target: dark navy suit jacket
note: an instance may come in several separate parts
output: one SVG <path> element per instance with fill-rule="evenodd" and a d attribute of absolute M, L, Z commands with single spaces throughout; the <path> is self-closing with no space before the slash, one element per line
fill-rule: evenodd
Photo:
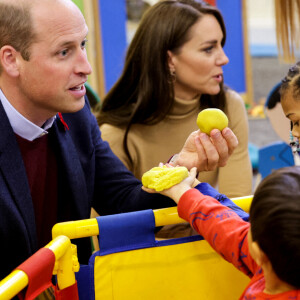
<path fill-rule="evenodd" d="M 85 106 L 80 112 L 62 115 L 70 130 L 66 130 L 58 116 L 49 132 L 49 142 L 53 143 L 58 165 L 58 215 L 57 222 L 89 218 L 91 206 L 101 215 L 111 214 L 146 209 L 174 206 L 174 201 L 157 194 L 149 194 L 141 190 L 141 184 L 112 152 L 108 144 L 101 139 L 100 132 L 96 120 L 90 111 L 87 100 Z M 25 169 L 16 138 L 2 105 L 0 101 L 0 244 L 0 278 L 6 276 L 17 266 L 25 260 L 37 250 L 37 237 L 33 205 Z M 78 253 L 80 263 L 86 263 L 90 253 L 90 239 L 78 239 Z"/>

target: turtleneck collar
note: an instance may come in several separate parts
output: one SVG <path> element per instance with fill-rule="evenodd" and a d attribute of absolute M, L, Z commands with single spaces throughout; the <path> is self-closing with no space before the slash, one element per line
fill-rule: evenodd
<path fill-rule="evenodd" d="M 185 117 L 190 114 L 192 114 L 196 111 L 194 110 L 199 110 L 199 100 L 200 96 L 190 100 L 186 100 L 180 99 L 175 97 L 173 106 L 169 115 L 167 116 L 170 118 L 176 118 Z"/>

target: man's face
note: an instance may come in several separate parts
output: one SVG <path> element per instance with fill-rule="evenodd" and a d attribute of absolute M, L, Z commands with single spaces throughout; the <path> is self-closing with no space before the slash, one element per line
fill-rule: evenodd
<path fill-rule="evenodd" d="M 32 44 L 30 48 L 30 60 L 26 61 L 19 57 L 20 72 L 18 80 L 19 85 L 18 90 L 18 109 L 23 115 L 34 123 L 40 126 L 50 117 L 54 115 L 58 112 L 75 112 L 81 109 L 84 105 L 84 101 L 85 89 L 84 84 L 87 79 L 87 75 L 91 74 L 91 67 L 87 60 L 85 45 L 88 30 L 84 18 L 78 9 L 71 3 L 67 2 L 64 4 L 59 1 L 46 1 L 34 7 L 32 13 L 35 33 L 37 33 L 37 41 Z"/>

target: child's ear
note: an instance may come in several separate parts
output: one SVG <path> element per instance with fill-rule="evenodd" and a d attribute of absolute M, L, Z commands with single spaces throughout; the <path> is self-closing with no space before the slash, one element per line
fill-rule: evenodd
<path fill-rule="evenodd" d="M 253 242 L 253 240 L 251 244 L 252 250 L 252 254 L 253 258 L 258 265 L 261 266 L 265 265 L 269 260 L 268 258 L 257 242 Z"/>

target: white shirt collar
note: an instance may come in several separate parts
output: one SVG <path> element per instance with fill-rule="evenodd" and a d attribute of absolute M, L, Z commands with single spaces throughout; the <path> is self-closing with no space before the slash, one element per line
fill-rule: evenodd
<path fill-rule="evenodd" d="M 15 134 L 16 134 L 25 139 L 31 141 L 44 135 L 48 133 L 48 129 L 52 126 L 56 116 L 51 118 L 46 121 L 42 128 L 36 125 L 27 119 L 18 112 L 11 104 L 7 98 L 6 98 L 1 89 L 0 90 L 0 101 L 1 101 L 7 116 Z"/>

